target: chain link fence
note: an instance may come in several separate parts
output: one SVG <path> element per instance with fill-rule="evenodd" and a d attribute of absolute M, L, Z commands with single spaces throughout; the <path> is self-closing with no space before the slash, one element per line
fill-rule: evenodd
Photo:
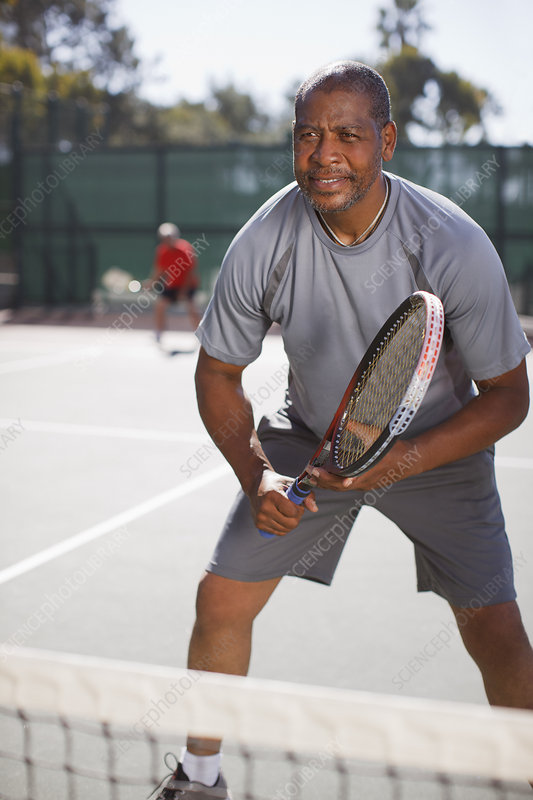
<path fill-rule="evenodd" d="M 202 147 L 172 145 L 118 147 L 108 145 L 105 108 L 51 97 L 39 100 L 17 87 L 0 87 L 0 306 L 44 305 L 49 306 L 90 304 L 103 276 L 110 268 L 119 268 L 140 281 L 150 272 L 156 240 L 154 234 L 161 221 L 174 221 L 197 249 L 204 296 L 209 296 L 226 249 L 238 229 L 268 197 L 293 179 L 290 140 L 273 146 L 233 145 Z M 533 315 L 533 148 L 506 148 L 487 145 L 429 148 L 400 146 L 387 169 L 446 195 L 459 205 L 485 229 L 501 255 L 519 313 Z"/>

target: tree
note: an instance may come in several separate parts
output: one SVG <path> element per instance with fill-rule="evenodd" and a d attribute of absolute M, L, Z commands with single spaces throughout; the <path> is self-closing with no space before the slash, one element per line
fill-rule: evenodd
<path fill-rule="evenodd" d="M 424 126 L 424 118 L 417 113 L 417 101 L 424 98 L 428 82 L 435 80 L 437 70 L 432 60 L 421 55 L 417 49 L 409 45 L 403 45 L 399 53 L 390 55 L 384 62 L 379 65 L 379 69 L 389 89 L 393 113 L 398 129 L 399 140 L 409 139 L 409 128 L 412 123 Z"/>
<path fill-rule="evenodd" d="M 129 140 L 132 132 L 136 135 L 143 126 L 152 133 L 153 109 L 137 99 L 136 90 L 140 84 L 139 61 L 134 52 L 134 42 L 126 27 L 114 24 L 110 16 L 116 0 L 0 0 L 0 82 L 11 83 L 18 80 L 24 87 L 24 119 L 28 130 L 33 129 L 35 120 L 42 119 L 50 93 L 62 101 L 61 108 L 67 112 L 61 119 L 79 118 L 80 101 L 85 101 L 86 119 L 92 118 L 92 124 L 105 129 L 108 139 L 121 143 Z M 63 127 L 62 136 L 68 139 L 78 135 L 83 126 L 77 132 Z M 105 113 L 108 122 L 102 121 Z"/>
<path fill-rule="evenodd" d="M 381 46 L 385 55 L 377 66 L 389 87 L 394 116 L 398 126 L 399 140 L 413 140 L 421 133 L 436 132 L 443 143 L 461 143 L 469 131 L 476 132 L 478 140 L 485 137 L 484 118 L 490 113 L 498 113 L 499 109 L 488 91 L 459 76 L 455 71 L 447 72 L 441 71 L 430 57 L 422 53 L 419 47 L 422 36 L 429 28 L 423 17 L 421 0 L 393 0 L 393 6 L 380 9 L 377 28 L 381 35 Z"/>
<path fill-rule="evenodd" d="M 44 92 L 46 88 L 46 81 L 44 76 L 37 56 L 31 51 L 18 47 L 12 47 L 6 48 L 0 40 L 0 83 L 12 84 L 20 83 L 37 92 Z"/>
<path fill-rule="evenodd" d="M 259 131 L 268 124 L 269 119 L 267 115 L 259 111 L 252 97 L 248 94 L 239 92 L 231 83 L 223 87 L 212 86 L 211 93 L 216 111 L 226 123 L 231 133 L 238 136 Z"/>
<path fill-rule="evenodd" d="M 230 135 L 228 124 L 215 109 L 208 109 L 204 103 L 182 100 L 172 108 L 159 109 L 158 116 L 161 126 L 163 138 L 167 141 L 179 142 L 187 144 L 206 145 L 227 142 Z"/>
<path fill-rule="evenodd" d="M 379 8 L 379 16 L 378 29 L 381 34 L 381 41 L 380 46 L 387 51 L 396 50 L 402 50 L 406 45 L 418 48 L 422 34 L 431 27 L 424 21 L 418 0 L 395 0 L 394 5 L 387 9 Z"/>
<path fill-rule="evenodd" d="M 125 27 L 113 24 L 111 14 L 116 0 L 0 0 L 0 83 L 22 82 L 24 89 L 24 117 L 26 122 L 31 111 L 30 128 L 50 137 L 41 121 L 46 116 L 50 92 L 62 102 L 57 104 L 58 134 L 68 141 L 79 134 L 81 124 L 66 131 L 67 119 L 76 121 L 82 118 L 80 100 L 85 102 L 86 119 L 92 117 L 105 133 L 107 142 L 112 144 L 170 142 L 209 144 L 240 140 L 268 141 L 277 135 L 267 114 L 262 112 L 251 95 L 240 91 L 232 85 L 212 86 L 210 96 L 202 103 L 191 103 L 183 99 L 171 108 L 157 107 L 139 97 L 140 65 L 135 55 L 133 40 Z"/>
<path fill-rule="evenodd" d="M 438 127 L 445 130 L 448 141 L 459 141 L 463 139 L 466 132 L 475 127 L 480 127 L 484 133 L 484 115 L 488 112 L 499 113 L 499 109 L 495 101 L 487 90 L 483 89 L 460 77 L 455 71 L 439 73 L 437 80 L 439 91 L 439 101 L 435 112 Z"/>
<path fill-rule="evenodd" d="M 128 91 L 137 86 L 139 61 L 134 52 L 134 43 L 125 26 L 114 26 L 109 19 L 115 0 L 30 0 L 1 0 L 0 5 L 0 31 L 7 44 L 33 52 L 38 58 L 45 71 L 58 70 L 65 72 L 87 72 L 98 86 L 110 92 Z"/>

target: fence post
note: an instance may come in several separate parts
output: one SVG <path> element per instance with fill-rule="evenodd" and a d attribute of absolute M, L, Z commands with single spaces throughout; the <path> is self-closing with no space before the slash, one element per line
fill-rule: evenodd
<path fill-rule="evenodd" d="M 90 305 L 90 316 L 93 317 L 94 307 L 94 291 L 97 287 L 97 269 L 98 257 L 96 247 L 92 241 L 89 241 L 86 248 L 87 258 L 88 293 Z"/>
<path fill-rule="evenodd" d="M 59 127 L 58 123 L 59 119 L 59 98 L 57 92 L 52 91 L 48 93 L 47 104 L 47 144 L 52 147 L 57 144 L 59 137 Z"/>
<path fill-rule="evenodd" d="M 100 111 L 102 120 L 101 123 L 101 127 L 98 129 L 102 137 L 103 144 L 108 145 L 109 138 L 111 129 L 111 110 L 109 104 L 102 104 L 100 107 Z"/>
<path fill-rule="evenodd" d="M 88 127 L 89 114 L 88 103 L 85 98 L 80 98 L 76 101 L 75 108 L 75 138 L 77 142 L 82 142 L 87 138 L 89 125 Z"/>
<path fill-rule="evenodd" d="M 67 303 L 74 305 L 76 301 L 77 289 L 79 285 L 79 281 L 78 260 L 77 256 L 78 250 L 78 233 L 77 217 L 73 201 L 69 201 L 67 205 L 67 243 L 66 280 L 66 294 Z"/>
<path fill-rule="evenodd" d="M 507 160 L 505 147 L 499 146 L 497 149 L 497 161 L 499 168 L 496 174 L 496 213 L 497 217 L 496 224 L 496 240 L 494 243 L 502 261 L 505 265 L 506 247 L 506 226 L 505 199 L 504 195 L 507 178 Z"/>
<path fill-rule="evenodd" d="M 43 221 L 44 225 L 43 236 L 43 260 L 44 292 L 45 304 L 49 307 L 53 306 L 58 299 L 57 275 L 53 259 L 53 235 L 52 230 L 54 221 L 53 208 L 53 190 L 46 194 L 43 204 Z M 50 91 L 47 102 L 47 139 L 43 153 L 43 182 L 46 184 L 52 172 L 52 155 L 58 140 L 58 94 Z"/>
<path fill-rule="evenodd" d="M 21 131 L 23 85 L 19 82 L 15 82 L 12 87 L 11 146 L 12 156 L 12 172 L 11 187 L 13 210 L 23 197 L 23 169 Z M 23 223 L 19 221 L 15 226 L 12 233 L 13 258 L 17 280 L 17 284 L 14 296 L 14 307 L 18 308 L 24 303 L 24 279 L 23 256 Z"/>
<path fill-rule="evenodd" d="M 157 220 L 155 226 L 156 230 L 159 225 L 167 220 L 167 204 L 166 199 L 167 193 L 166 166 L 167 151 L 165 147 L 160 145 L 156 150 L 156 212 Z"/>

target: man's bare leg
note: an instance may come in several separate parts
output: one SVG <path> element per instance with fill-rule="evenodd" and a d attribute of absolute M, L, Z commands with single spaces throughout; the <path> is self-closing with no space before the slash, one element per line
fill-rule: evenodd
<path fill-rule="evenodd" d="M 492 705 L 499 706 L 533 709 L 533 651 L 522 622 L 518 605 L 513 601 L 475 609 L 456 607 L 452 606 L 465 646 L 481 671 L 488 700 Z"/>
<path fill-rule="evenodd" d="M 154 309 L 155 331 L 157 339 L 159 340 L 161 336 L 165 331 L 166 327 L 166 318 L 167 310 L 171 302 L 166 297 L 158 296 L 155 302 Z"/>
<path fill-rule="evenodd" d="M 281 579 L 279 578 L 258 582 L 242 582 L 232 580 L 207 572 L 199 584 L 197 599 L 197 616 L 190 642 L 188 662 L 188 668 L 245 676 L 248 670 L 251 652 L 251 642 L 253 622 L 266 603 Z M 187 750 L 195 755 L 212 755 L 220 750 L 220 740 L 192 738 L 188 737 Z"/>

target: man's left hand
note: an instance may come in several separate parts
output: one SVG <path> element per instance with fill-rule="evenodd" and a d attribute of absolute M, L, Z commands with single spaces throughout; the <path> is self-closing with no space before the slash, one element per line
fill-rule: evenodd
<path fill-rule="evenodd" d="M 333 474 L 322 468 L 309 465 L 306 469 L 314 486 L 335 491 L 365 491 L 390 485 L 399 481 L 411 475 L 415 475 L 422 471 L 421 461 L 417 445 L 412 441 L 397 440 L 389 451 L 373 466 L 361 474 L 351 478 L 345 478 Z"/>

